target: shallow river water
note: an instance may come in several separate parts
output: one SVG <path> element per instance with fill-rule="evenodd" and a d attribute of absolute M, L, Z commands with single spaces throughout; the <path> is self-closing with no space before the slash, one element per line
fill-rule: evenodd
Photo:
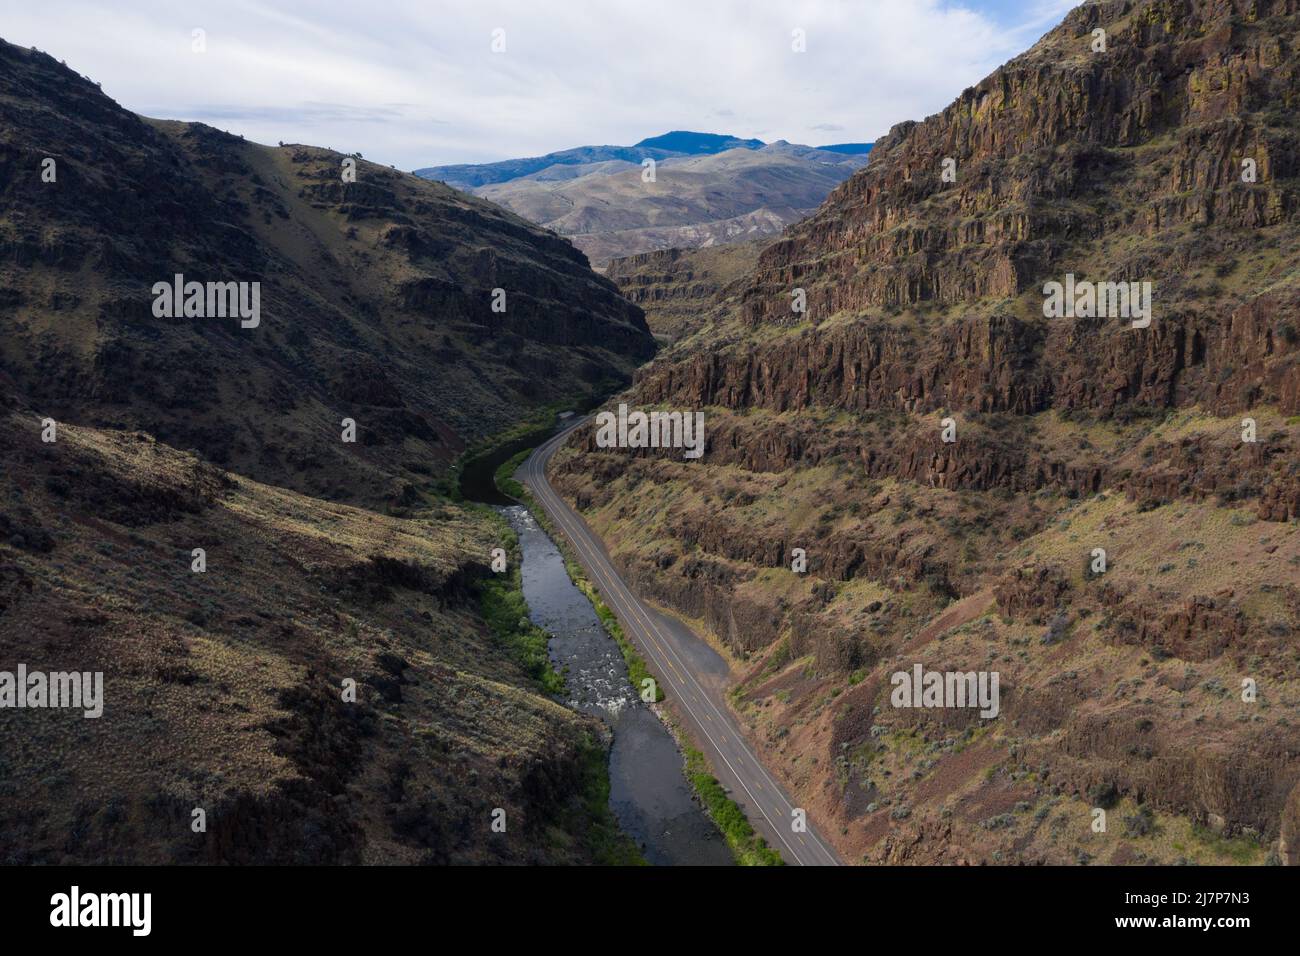
<path fill-rule="evenodd" d="M 549 653 L 555 668 L 566 676 L 571 706 L 598 716 L 611 726 L 614 735 L 610 756 L 611 806 L 622 828 L 641 846 L 645 858 L 654 865 L 730 865 L 734 862 L 725 842 L 693 795 L 682 771 L 682 758 L 672 737 L 632 688 L 620 650 L 604 629 L 589 600 L 569 579 L 560 551 L 527 510 L 519 505 L 501 509 L 518 535 L 522 552 L 522 582 L 532 621 L 550 634 Z"/>

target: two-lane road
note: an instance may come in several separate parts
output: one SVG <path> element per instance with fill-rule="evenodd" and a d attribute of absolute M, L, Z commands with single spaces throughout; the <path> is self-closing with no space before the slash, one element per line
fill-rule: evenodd
<path fill-rule="evenodd" d="M 584 569 L 621 622 L 625 632 L 646 658 L 671 701 L 712 764 L 719 779 L 745 811 L 753 826 L 790 863 L 804 865 L 839 865 L 839 858 L 809 822 L 805 832 L 796 832 L 792 824 L 795 807 L 786 793 L 762 764 L 744 738 L 725 702 L 725 665 L 712 649 L 685 626 L 645 605 L 622 580 L 601 543 L 581 518 L 550 486 L 545 474 L 546 464 L 578 424 L 573 425 L 537 448 L 521 467 L 524 482 L 552 520 L 567 537 Z"/>

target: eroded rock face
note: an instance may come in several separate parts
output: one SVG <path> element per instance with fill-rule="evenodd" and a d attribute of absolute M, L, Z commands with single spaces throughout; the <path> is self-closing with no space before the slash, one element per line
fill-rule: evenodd
<path fill-rule="evenodd" d="M 747 242 L 692 248 L 673 248 L 612 259 L 605 270 L 605 275 L 612 280 L 627 299 L 645 310 L 647 323 L 654 333 L 670 341 L 680 338 L 702 325 L 707 315 L 715 309 L 727 305 L 740 286 L 743 278 L 753 266 L 765 243 L 762 239 Z"/>
<path fill-rule="evenodd" d="M 1294 861 L 1300 742 L 1291 643 L 1300 623 L 1293 587 L 1300 557 L 1300 139 L 1300 4 L 1293 0 L 1110 0 L 1082 5 L 1042 41 L 923 122 L 900 123 L 874 150 L 872 161 L 772 245 L 698 330 L 639 371 L 627 402 L 706 412 L 706 454 L 696 463 L 659 450 L 599 449 L 588 432 L 554 462 L 556 484 L 617 538 L 616 558 L 646 592 L 703 620 L 738 655 L 742 711 L 760 743 L 848 855 L 875 860 L 1121 862 L 1157 861 L 1144 806 L 1168 825 L 1247 841 L 1259 863 L 1272 849 Z M 996 726 L 889 707 L 889 674 L 917 663 L 1001 671 L 1007 693 Z M 1045 286 L 1072 276 L 1080 282 L 1151 283 L 1151 324 L 1126 316 L 1047 318 Z M 1087 814 L 1103 796 L 1119 815 L 1111 842 L 1087 841 Z M 1244 679 L 1268 689 L 1262 709 L 1241 697 Z M 808 550 L 805 574 L 788 573 L 792 548 Z M 1196 860 L 1230 861 L 1195 836 Z M 1092 52 L 1096 29 L 1105 30 L 1106 53 Z"/>
<path fill-rule="evenodd" d="M 640 373 L 637 387 L 646 400 L 785 410 L 817 405 L 856 411 L 879 408 L 1030 413 L 1055 408 L 1113 414 L 1122 405 L 1169 407 L 1196 403 L 1224 415 L 1267 401 L 1295 415 L 1299 376 L 1296 290 L 1285 269 L 1263 269 L 1228 296 L 1214 291 L 1252 258 L 1260 262 L 1287 233 L 1300 205 L 1293 182 L 1300 160 L 1296 128 L 1277 108 L 1295 95 L 1298 65 L 1290 45 L 1258 24 L 1294 17 L 1293 3 L 1109 3 L 1083 5 L 1034 49 L 1006 65 L 924 123 L 903 123 L 875 148 L 871 164 L 836 190 L 818 212 L 764 250 L 740 293 L 739 318 L 750 327 L 811 325 L 798 335 L 730 342 L 669 356 Z M 1043 320 L 1041 286 L 1070 273 L 1096 281 L 1152 281 L 1155 317 L 1151 328 L 1138 331 L 1122 320 Z M 899 309 L 944 318 L 917 323 L 872 318 Z M 1111 32 L 1106 54 L 1090 54 L 1091 31 L 1103 25 Z M 806 314 L 790 310 L 795 288 L 807 294 Z M 1190 277 L 1214 266 L 1216 279 L 1203 288 Z M 943 181 L 945 159 L 955 162 L 956 182 Z M 1242 181 L 1247 158 L 1254 164 L 1249 182 Z"/>
<path fill-rule="evenodd" d="M 1112 416 L 1125 404 L 1168 408 L 1195 403 L 1224 416 L 1264 403 L 1275 404 L 1289 415 L 1300 411 L 1300 296 L 1270 293 L 1239 306 L 1227 315 L 1177 315 L 1166 317 L 1141 333 L 1102 320 L 1046 322 L 999 315 L 959 319 L 933 332 L 879 321 L 809 330 L 768 343 L 738 345 L 654 363 L 637 373 L 636 390 L 644 401 L 783 411 L 819 406 L 854 411 L 883 409 L 925 413 L 945 408 L 960 412 L 1001 412 L 1022 415 L 1057 409 Z"/>
<path fill-rule="evenodd" d="M 790 321 L 788 291 L 797 285 L 808 289 L 811 317 L 932 301 L 959 304 L 982 298 L 1010 298 L 1039 281 L 1072 247 L 1114 234 L 1157 235 L 1183 223 L 1249 229 L 1284 223 L 1296 212 L 1296 194 L 1283 183 L 1296 173 L 1294 128 L 1252 114 L 1295 96 L 1295 53 L 1281 36 L 1257 27 L 1261 21 L 1295 15 L 1294 2 L 1110 2 L 1080 5 L 1050 36 L 964 93 L 942 113 L 921 123 L 901 123 L 875 148 L 870 165 L 833 192 L 816 216 L 796 226 L 763 253 L 746 297 L 745 317 L 750 322 Z M 1112 256 L 1105 271 L 1116 277 L 1153 264 L 1148 258 Z M 1252 157 L 1263 172 L 1252 185 L 1237 181 L 1240 157 Z M 1107 52 L 1091 54 L 1091 30 L 1108 29 Z M 1164 144 L 1161 164 L 1134 149 L 1159 140 Z M 956 159 L 956 183 L 943 182 L 943 159 Z"/>

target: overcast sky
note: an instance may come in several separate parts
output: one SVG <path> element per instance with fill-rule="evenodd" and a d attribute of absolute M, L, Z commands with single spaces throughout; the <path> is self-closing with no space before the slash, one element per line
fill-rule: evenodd
<path fill-rule="evenodd" d="M 156 117 L 202 121 L 264 143 L 303 142 L 355 153 L 402 169 L 529 156 L 578 145 L 628 144 L 677 128 L 818 145 L 876 140 L 898 121 L 925 118 L 1060 22 L 1075 0 L 434 0 L 217 0 L 44 1 L 24 4 L 7 0 L 0 35 L 12 43 L 40 48 L 103 85 L 104 91 L 130 110 Z M 806 53 L 792 50 L 794 30 L 805 32 Z M 206 51 L 193 51 L 195 29 L 204 30 Z M 496 30 L 504 31 L 504 52 L 492 51 Z"/>

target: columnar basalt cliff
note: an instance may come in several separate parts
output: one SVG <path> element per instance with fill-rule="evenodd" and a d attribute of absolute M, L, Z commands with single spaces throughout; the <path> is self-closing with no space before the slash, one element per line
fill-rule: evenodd
<path fill-rule="evenodd" d="M 1300 5 L 1293 0 L 1109 0 L 1081 5 L 1041 41 L 923 122 L 900 123 L 818 211 L 763 249 L 754 270 L 698 320 L 696 330 L 639 371 L 625 402 L 706 411 L 707 451 L 698 463 L 655 450 L 599 449 L 587 431 L 554 461 L 555 478 L 611 545 L 613 556 L 646 593 L 698 622 L 732 655 L 740 711 L 756 740 L 847 856 L 878 862 L 1297 862 L 1293 806 L 1300 777 L 1295 584 L 1300 568 L 1300 264 Z M 921 663 L 929 670 L 1000 671 L 1004 706 L 996 720 L 892 706 L 889 675 Z M 1052 283 L 1114 295 L 1122 282 L 1138 311 L 1051 308 Z M 1112 812 L 1109 837 L 1089 828 L 1094 808 Z"/>
<path fill-rule="evenodd" d="M 942 113 L 922 123 L 901 123 L 874 150 L 871 165 L 835 190 L 815 217 L 797 225 L 764 252 L 746 297 L 745 317 L 750 323 L 789 321 L 788 292 L 797 285 L 808 289 L 810 318 L 879 307 L 967 303 L 974 299 L 1010 299 L 1054 276 L 1060 264 L 1090 265 L 1093 279 L 1177 278 L 1199 253 L 1230 254 L 1234 248 L 1211 248 L 1195 227 L 1252 235 L 1291 222 L 1296 212 L 1297 143 L 1290 113 L 1300 92 L 1295 55 L 1283 22 L 1297 12 L 1288 0 L 1138 3 L 1127 0 L 1083 4 L 1039 44 L 964 93 Z M 1164 250 L 1140 243 L 1122 254 L 1113 240 L 1166 238 Z M 1254 180 L 1242 181 L 1242 162 L 1255 161 Z M 1106 49 L 1094 53 L 1097 29 L 1106 31 Z"/>
<path fill-rule="evenodd" d="M 1164 407 L 1198 403 L 1220 414 L 1231 414 L 1261 403 L 1274 404 L 1288 414 L 1300 413 L 1300 334 L 1294 320 L 1300 308 L 1300 295 L 1290 289 L 1260 296 L 1224 312 L 1164 320 L 1141 336 L 1107 327 L 1106 320 L 1089 319 L 1049 326 L 1042 321 L 1001 314 L 959 318 L 938 328 L 903 328 L 886 320 L 803 330 L 770 342 L 735 345 L 654 363 L 638 375 L 638 394 L 649 402 L 683 402 L 737 409 L 754 407 L 780 411 L 813 405 L 860 411 L 885 408 L 917 413 L 945 409 L 969 412 L 1007 412 L 1024 415 L 1056 408 L 1112 416 L 1124 404 Z"/>

